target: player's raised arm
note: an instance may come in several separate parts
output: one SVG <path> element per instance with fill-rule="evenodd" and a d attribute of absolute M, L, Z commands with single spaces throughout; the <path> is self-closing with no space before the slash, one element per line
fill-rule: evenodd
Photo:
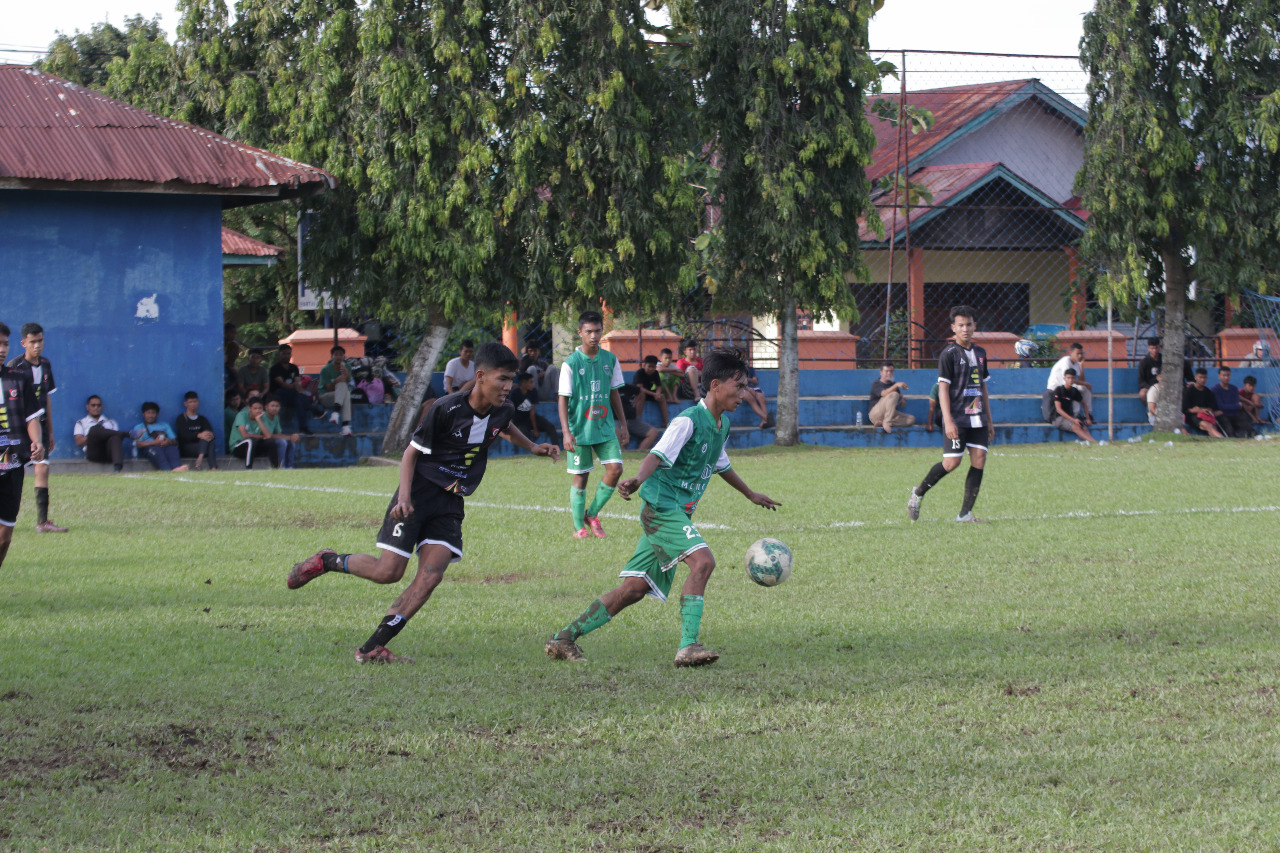
<path fill-rule="evenodd" d="M 515 446 L 528 451 L 535 455 L 548 457 L 555 461 L 559 459 L 559 448 L 552 444 L 534 444 L 513 422 L 504 430 L 498 434 Z"/>

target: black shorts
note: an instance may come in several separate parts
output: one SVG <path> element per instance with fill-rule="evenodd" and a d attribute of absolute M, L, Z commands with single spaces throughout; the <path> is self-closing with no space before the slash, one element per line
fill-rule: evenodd
<path fill-rule="evenodd" d="M 987 426 L 974 428 L 970 427 L 958 427 L 958 438 L 953 440 L 946 437 L 945 428 L 943 432 L 944 456 L 963 456 L 966 447 L 984 450 L 988 449 L 988 440 L 989 432 Z"/>
<path fill-rule="evenodd" d="M 24 475 L 23 467 L 17 467 L 0 473 L 0 525 L 11 527 L 16 525 L 21 503 Z"/>
<path fill-rule="evenodd" d="M 464 499 L 459 495 L 447 492 L 431 482 L 415 477 L 412 487 L 411 502 L 415 510 L 409 517 L 400 521 L 393 520 L 390 513 L 397 503 L 398 491 L 392 495 L 384 521 L 377 538 L 377 547 L 408 558 L 423 545 L 443 545 L 453 553 L 452 562 L 460 561 L 463 553 L 462 524 L 464 517 Z"/>

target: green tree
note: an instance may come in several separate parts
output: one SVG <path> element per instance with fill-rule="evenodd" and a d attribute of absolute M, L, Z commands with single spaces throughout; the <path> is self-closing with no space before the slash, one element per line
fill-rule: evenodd
<path fill-rule="evenodd" d="M 678 19 L 693 23 L 706 137 L 714 143 L 714 173 L 709 194 L 723 213 L 716 231 L 699 239 L 708 252 L 720 304 L 738 304 L 758 314 L 775 313 L 782 323 L 779 382 L 777 444 L 798 442 L 798 363 L 797 310 L 807 310 L 817 317 L 855 318 L 857 309 L 847 277 L 870 278 L 859 253 L 859 218 L 873 210 L 865 170 L 876 141 L 865 113 L 867 92 L 877 89 L 881 71 L 866 53 L 868 20 L 881 0 L 809 0 L 764 4 L 749 0 L 687 0 L 675 9 Z"/>
<path fill-rule="evenodd" d="M 37 68 L 86 87 L 103 90 L 111 73 L 111 65 L 116 59 L 124 60 L 132 49 L 168 44 L 158 19 L 147 20 L 140 16 L 125 17 L 123 30 L 105 22 L 93 25 L 88 33 L 60 34 L 50 45 L 46 57 L 34 63 Z"/>
<path fill-rule="evenodd" d="M 1280 90 L 1280 45 L 1277 41 L 1278 0 L 1203 0 L 1194 4 L 1165 0 L 1101 0 L 1086 18 L 1080 56 L 1090 75 L 1085 158 L 1076 186 L 1092 216 L 1081 249 L 1105 271 L 1098 283 L 1100 294 L 1121 303 L 1142 296 L 1165 302 L 1164 357 L 1156 427 L 1170 431 L 1181 423 L 1181 398 L 1188 289 L 1195 282 L 1201 291 L 1238 292 L 1240 288 L 1271 289 L 1280 265 L 1280 165 L 1275 132 L 1265 121 L 1271 98 Z"/>

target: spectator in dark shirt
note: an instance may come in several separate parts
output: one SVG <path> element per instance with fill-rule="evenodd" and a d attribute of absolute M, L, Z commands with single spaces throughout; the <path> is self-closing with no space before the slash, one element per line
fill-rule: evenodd
<path fill-rule="evenodd" d="M 211 472 L 217 470 L 216 440 L 213 427 L 209 420 L 198 412 L 200 402 L 196 391 L 188 391 L 184 396 L 185 412 L 177 418 L 175 429 L 180 457 L 195 457 L 194 470 L 201 470 L 203 463 L 207 458 Z"/>
<path fill-rule="evenodd" d="M 638 416 L 635 404 L 640 389 L 634 385 L 623 385 L 618 389 L 620 400 L 630 437 L 638 442 L 638 449 L 646 453 L 654 446 L 662 431 L 644 421 Z"/>
<path fill-rule="evenodd" d="M 1143 401 L 1147 408 L 1149 420 L 1154 421 L 1155 409 L 1155 399 L 1149 399 L 1150 389 L 1158 386 L 1159 377 L 1162 366 L 1161 342 L 1159 338 L 1153 337 L 1147 340 L 1148 353 L 1141 361 L 1138 368 L 1138 396 Z"/>
<path fill-rule="evenodd" d="M 526 343 L 525 352 L 519 363 L 518 376 L 526 373 L 530 367 L 536 368 L 534 384 L 540 398 L 554 399 L 558 389 L 559 372 L 552 369 L 551 363 L 541 357 L 541 347 L 535 343 Z"/>
<path fill-rule="evenodd" d="M 286 344 L 280 346 L 276 353 L 274 362 L 269 371 L 271 393 L 284 407 L 294 411 L 299 434 L 311 434 L 308 419 L 311 400 L 302 390 L 299 381 L 300 369 L 291 363 L 292 347 Z"/>
<path fill-rule="evenodd" d="M 1229 437 L 1249 438 L 1255 433 L 1250 425 L 1250 420 L 1242 408 L 1239 389 L 1230 382 L 1232 369 L 1224 366 L 1218 370 L 1219 383 L 1211 389 L 1215 398 L 1217 415 L 1220 428 Z"/>
<path fill-rule="evenodd" d="M 1218 425 L 1216 406 L 1217 402 L 1212 390 L 1207 387 L 1207 369 L 1200 368 L 1195 371 L 1193 384 L 1184 389 L 1182 409 L 1189 432 L 1200 434 L 1206 434 L 1220 438 L 1225 437 Z"/>
<path fill-rule="evenodd" d="M 908 427 L 914 425 L 915 417 L 899 410 L 906 406 L 904 393 L 908 387 L 905 382 L 898 382 L 894 380 L 895 369 L 892 364 L 886 363 L 881 367 L 879 378 L 872 383 L 869 398 L 869 420 L 872 425 L 882 428 L 886 433 L 891 433 L 894 427 Z"/>
<path fill-rule="evenodd" d="M 241 390 L 246 394 L 250 394 L 255 391 L 262 395 L 267 394 L 270 384 L 269 370 L 263 363 L 263 350 L 257 346 L 250 350 L 248 363 L 240 368 L 238 377 Z"/>
<path fill-rule="evenodd" d="M 224 355 L 224 394 L 228 394 L 233 391 L 243 396 L 243 389 L 240 385 L 238 371 L 235 365 L 239 354 L 238 349 L 229 346 Z"/>
<path fill-rule="evenodd" d="M 538 414 L 536 409 L 541 397 L 537 385 L 539 374 L 537 367 L 532 365 L 520 374 L 518 386 L 513 388 L 508 401 L 516 409 L 512 421 L 534 444 L 543 432 L 554 439 L 552 443 L 559 447 L 562 443 L 561 434 L 550 420 Z"/>
<path fill-rule="evenodd" d="M 1072 368 L 1067 368 L 1063 374 L 1063 384 L 1054 389 L 1052 397 L 1055 415 L 1052 425 L 1064 432 L 1070 432 L 1090 445 L 1094 439 L 1082 419 L 1083 395 L 1079 388 L 1075 387 L 1076 371 Z"/>
<path fill-rule="evenodd" d="M 631 384 L 638 389 L 635 406 L 639 414 L 643 415 L 646 403 L 651 400 L 658 405 L 661 417 L 661 425 L 664 429 L 669 421 L 669 415 L 666 396 L 663 391 L 662 375 L 658 372 L 658 360 L 656 356 L 650 355 L 645 357 L 640 367 L 633 375 Z"/>

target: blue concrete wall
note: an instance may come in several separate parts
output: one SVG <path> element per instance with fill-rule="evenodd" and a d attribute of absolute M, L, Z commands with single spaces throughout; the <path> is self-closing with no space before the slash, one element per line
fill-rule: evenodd
<path fill-rule="evenodd" d="M 54 415 L 55 457 L 79 456 L 71 435 L 74 422 L 85 414 L 84 399 L 93 392 L 104 398 L 104 411 L 127 429 L 140 420 L 140 403 L 154 399 L 161 407 L 161 419 L 173 422 L 182 411 L 182 394 L 195 389 L 202 398 L 202 411 L 212 420 L 222 442 L 222 281 L 219 198 L 209 196 L 0 190 L 0 319 L 11 328 L 11 356 L 20 353 L 19 326 L 34 321 L 45 327 L 46 355 L 51 360 L 59 388 L 50 401 Z"/>

